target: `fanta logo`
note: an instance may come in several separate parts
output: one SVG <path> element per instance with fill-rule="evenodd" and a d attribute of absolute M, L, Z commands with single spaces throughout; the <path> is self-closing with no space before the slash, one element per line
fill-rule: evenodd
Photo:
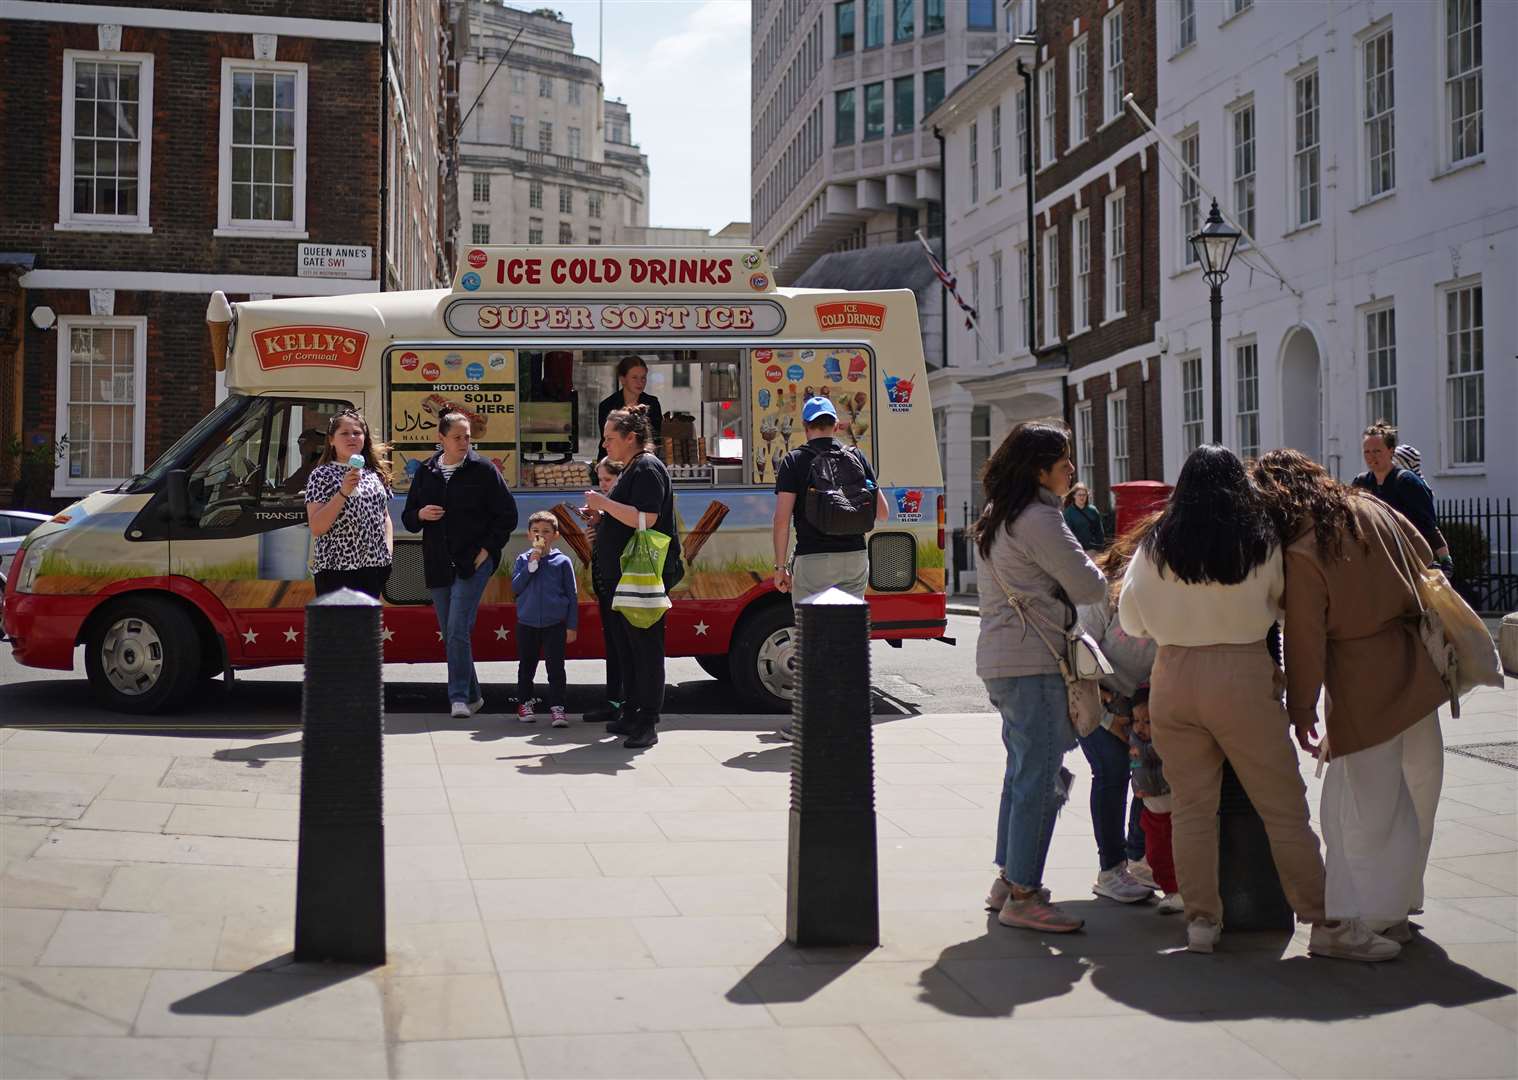
<path fill-rule="evenodd" d="M 859 301 L 818 304 L 815 310 L 819 329 L 825 331 L 860 330 L 875 332 L 882 332 L 886 313 L 885 305 Z"/>
<path fill-rule="evenodd" d="M 780 383 L 784 377 L 784 371 L 777 365 L 771 364 L 765 370 L 765 376 L 768 381 L 772 383 Z"/>
<path fill-rule="evenodd" d="M 487 261 L 487 256 L 485 252 L 479 249 L 473 249 L 468 253 L 467 258 L 468 265 L 472 268 L 477 270 L 483 268 Z"/>
<path fill-rule="evenodd" d="M 436 362 L 429 361 L 422 367 L 422 375 L 424 379 L 430 382 L 435 381 L 441 376 L 441 369 Z"/>
<path fill-rule="evenodd" d="M 273 328 L 253 332 L 252 339 L 261 367 L 266 370 L 297 366 L 335 367 L 350 370 L 359 370 L 369 335 L 365 332 L 336 327 L 303 325 Z"/>
<path fill-rule="evenodd" d="M 400 358 L 399 362 L 402 369 L 407 372 L 415 371 L 419 365 L 419 358 L 417 354 L 413 352 L 405 352 Z"/>
<path fill-rule="evenodd" d="M 887 374 L 884 379 L 884 385 L 886 392 L 887 402 L 891 410 L 897 412 L 910 411 L 914 386 L 913 380 Z"/>
<path fill-rule="evenodd" d="M 921 508 L 923 493 L 920 489 L 911 489 L 898 492 L 896 497 L 897 519 L 905 522 L 920 521 L 922 517 Z"/>

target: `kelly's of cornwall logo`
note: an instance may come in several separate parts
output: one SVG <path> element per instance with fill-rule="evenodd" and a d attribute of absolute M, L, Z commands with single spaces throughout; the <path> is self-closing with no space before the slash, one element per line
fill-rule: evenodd
<path fill-rule="evenodd" d="M 896 520 L 905 523 L 920 523 L 923 519 L 921 507 L 924 493 L 919 489 L 905 489 L 897 492 L 895 497 L 896 509 Z"/>

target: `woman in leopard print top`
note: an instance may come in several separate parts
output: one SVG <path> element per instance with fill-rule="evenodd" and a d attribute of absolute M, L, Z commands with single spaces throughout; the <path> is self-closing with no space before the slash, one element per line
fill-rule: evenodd
<path fill-rule="evenodd" d="M 393 524 L 389 514 L 390 478 L 388 461 L 382 456 L 386 447 L 374 443 L 366 420 L 357 410 L 346 410 L 331 418 L 326 445 L 319 461 L 308 478 L 304 494 L 310 524 L 315 543 L 311 562 L 317 596 L 346 587 L 380 598 L 391 569 L 393 546 Z M 350 468 L 346 462 L 355 454 L 363 456 L 366 465 L 361 469 Z"/>

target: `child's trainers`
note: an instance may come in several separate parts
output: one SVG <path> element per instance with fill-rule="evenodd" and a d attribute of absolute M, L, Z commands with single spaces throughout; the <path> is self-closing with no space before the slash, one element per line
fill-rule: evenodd
<path fill-rule="evenodd" d="M 517 715 L 520 722 L 527 723 L 533 723 L 536 719 L 533 708 L 533 703 L 530 699 L 520 703 L 517 710 Z"/>
<path fill-rule="evenodd" d="M 563 707 L 555 705 L 551 707 L 550 711 L 551 715 L 551 726 L 555 728 L 564 728 L 568 726 L 569 722 Z"/>

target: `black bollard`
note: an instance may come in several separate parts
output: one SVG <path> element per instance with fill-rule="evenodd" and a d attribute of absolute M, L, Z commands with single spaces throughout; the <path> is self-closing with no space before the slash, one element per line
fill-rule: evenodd
<path fill-rule="evenodd" d="M 306 609 L 305 673 L 302 706 L 304 742 L 302 755 L 295 939 L 296 961 L 384 964 L 386 957 L 385 895 L 382 802 L 383 693 L 380 602 L 348 588 L 317 598 Z"/>
<path fill-rule="evenodd" d="M 1223 924 L 1228 930 L 1251 931 L 1291 931 L 1295 924 L 1295 914 L 1284 896 L 1263 823 L 1231 766 L 1225 760 L 1221 785 L 1218 815 L 1219 855 L 1219 887 L 1223 908 Z"/>
<path fill-rule="evenodd" d="M 796 695 L 794 701 L 787 904 L 787 940 L 795 946 L 879 946 L 878 876 L 874 800 L 868 604 L 834 587 L 800 602 L 796 609 L 798 634 Z"/>

